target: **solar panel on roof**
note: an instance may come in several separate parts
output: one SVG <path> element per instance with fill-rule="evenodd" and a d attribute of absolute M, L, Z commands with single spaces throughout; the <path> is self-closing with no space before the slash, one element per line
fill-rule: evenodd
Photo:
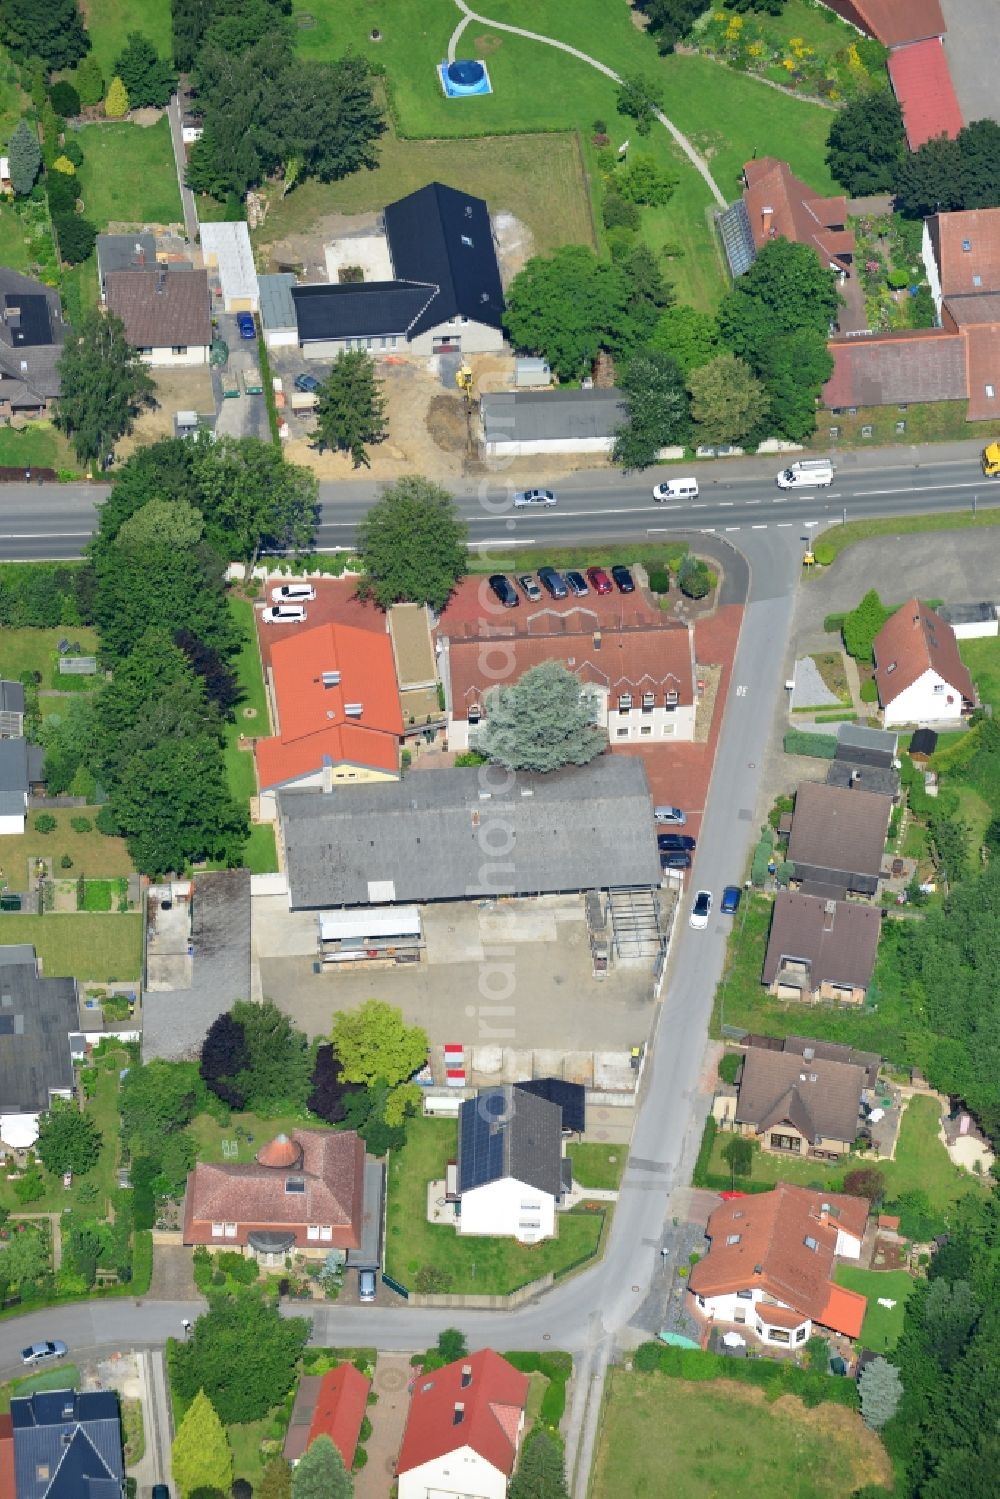
<path fill-rule="evenodd" d="M 741 276 L 751 267 L 757 255 L 746 205 L 741 198 L 716 216 L 716 224 L 733 278 Z"/>

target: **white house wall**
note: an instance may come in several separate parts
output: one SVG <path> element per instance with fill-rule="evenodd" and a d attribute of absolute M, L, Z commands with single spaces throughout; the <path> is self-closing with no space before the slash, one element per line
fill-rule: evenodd
<path fill-rule="evenodd" d="M 608 713 L 608 732 L 610 745 L 645 742 L 654 743 L 667 739 L 691 743 L 695 736 L 695 709 L 693 705 L 678 706 L 671 710 L 658 706 L 649 712 L 642 711 L 641 707 L 634 707 L 624 714 L 613 708 Z"/>
<path fill-rule="evenodd" d="M 966 639 L 990 637 L 996 637 L 1000 628 L 1000 621 L 995 617 L 991 620 L 972 621 L 965 623 L 952 625 L 953 633 L 957 639 Z"/>
<path fill-rule="evenodd" d="M 148 351 L 140 350 L 142 360 L 147 366 L 158 368 L 204 366 L 208 361 L 209 346 L 199 345 L 185 346 L 183 353 L 176 353 L 170 346 L 157 346 Z"/>
<path fill-rule="evenodd" d="M 413 339 L 406 345 L 409 353 L 419 356 L 429 356 L 440 351 L 435 346 L 436 341 L 449 339 L 462 354 L 503 352 L 504 340 L 502 330 L 467 319 L 457 319 L 430 328 Z"/>
<path fill-rule="evenodd" d="M 553 1236 L 555 1225 L 555 1201 L 551 1195 L 510 1177 L 462 1193 L 458 1223 L 462 1235 L 511 1236 L 526 1244 Z"/>
<path fill-rule="evenodd" d="M 610 454 L 614 438 L 608 437 L 578 438 L 567 437 L 529 441 L 517 441 L 506 438 L 487 442 L 483 445 L 487 456 L 499 458 L 559 454 L 593 453 Z"/>
<path fill-rule="evenodd" d="M 934 301 L 936 312 L 936 320 L 939 325 L 941 320 L 942 293 L 941 282 L 927 221 L 925 218 L 923 229 L 921 254 L 928 282 Z"/>
<path fill-rule="evenodd" d="M 25 825 L 25 816 L 21 815 L 0 816 L 0 835 L 20 835 L 24 833 Z"/>
<path fill-rule="evenodd" d="M 926 722 L 960 721 L 962 713 L 962 692 L 949 684 L 935 671 L 929 667 L 920 678 L 887 704 L 884 709 L 884 727 Z"/>
<path fill-rule="evenodd" d="M 779 1332 L 788 1333 L 788 1342 L 783 1338 L 775 1339 L 769 1336 L 770 1330 L 766 1320 L 767 1307 L 757 1305 L 764 1301 L 764 1293 L 758 1288 L 753 1288 L 749 1299 L 738 1298 L 735 1293 L 723 1296 L 704 1298 L 704 1307 L 699 1298 L 699 1306 L 704 1315 L 721 1324 L 732 1324 L 761 1343 L 776 1347 L 802 1346 L 807 1342 L 812 1330 L 811 1320 L 804 1316 L 798 1326 L 792 1329 L 780 1328 Z M 772 1304 L 785 1306 L 772 1297 Z M 758 1332 L 758 1321 L 763 1328 L 763 1332 Z"/>
<path fill-rule="evenodd" d="M 288 347 L 294 347 L 298 341 L 297 328 L 293 326 L 285 328 L 264 329 L 264 345 L 269 348 Z"/>
<path fill-rule="evenodd" d="M 838 1227 L 838 1231 L 835 1255 L 860 1261 L 862 1243 L 860 1239 Z"/>
<path fill-rule="evenodd" d="M 467 1445 L 453 1452 L 401 1474 L 397 1480 L 398 1499 L 505 1499 L 507 1489 L 506 1476 Z"/>

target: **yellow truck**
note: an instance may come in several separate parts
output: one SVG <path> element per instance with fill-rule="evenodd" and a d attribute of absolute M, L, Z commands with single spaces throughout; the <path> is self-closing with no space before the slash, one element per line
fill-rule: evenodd
<path fill-rule="evenodd" d="M 983 451 L 981 457 L 982 470 L 986 477 L 1000 477 L 1000 441 L 994 441 L 986 446 Z"/>

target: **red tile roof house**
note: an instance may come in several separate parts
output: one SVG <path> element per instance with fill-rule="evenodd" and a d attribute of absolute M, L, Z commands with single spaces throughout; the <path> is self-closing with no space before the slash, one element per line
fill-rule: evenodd
<path fill-rule="evenodd" d="M 908 145 L 911 151 L 915 151 L 926 142 L 940 136 L 955 139 L 964 124 L 941 39 L 934 37 L 896 48 L 890 52 L 887 65 L 892 87 L 900 106 Z"/>
<path fill-rule="evenodd" d="M 886 726 L 949 721 L 957 722 L 975 706 L 975 690 L 971 674 L 962 661 L 953 628 L 915 597 L 902 605 L 883 627 L 874 640 L 875 680 Z"/>
<path fill-rule="evenodd" d="M 428 1499 L 428 1495 L 459 1495 L 466 1499 L 504 1499 L 523 1433 L 529 1380 L 495 1352 L 486 1348 L 415 1380 L 397 1466 L 397 1499 Z"/>
<path fill-rule="evenodd" d="M 691 1270 L 687 1281 L 695 1314 L 715 1324 L 732 1325 L 769 1347 L 798 1347 L 805 1344 L 816 1326 L 856 1340 L 860 1335 L 867 1304 L 866 1297 L 835 1284 L 832 1278 L 836 1258 L 859 1261 L 868 1214 L 868 1201 L 781 1183 L 773 1191 L 730 1200 L 711 1214 L 706 1229 L 710 1250 Z"/>
<path fill-rule="evenodd" d="M 890 49 L 930 38 L 940 38 L 947 32 L 939 0 L 820 0 L 823 4 L 865 34 L 877 39 Z"/>
<path fill-rule="evenodd" d="M 745 186 L 743 196 L 755 248 L 759 251 L 772 239 L 780 237 L 812 246 L 823 266 L 836 272 L 843 284 L 853 273 L 855 254 L 855 234 L 847 226 L 847 200 L 843 195 L 827 198 L 820 197 L 806 183 L 794 176 L 787 162 L 764 156 L 745 163 L 743 171 Z M 845 319 L 846 306 L 837 322 L 843 332 L 853 330 L 855 320 Z M 863 314 L 863 297 L 860 306 Z"/>
<path fill-rule="evenodd" d="M 183 1233 L 183 1244 L 240 1250 L 267 1266 L 281 1265 L 290 1249 L 324 1257 L 331 1249 L 357 1249 L 362 1243 L 365 1167 L 365 1146 L 356 1132 L 297 1129 L 264 1145 L 253 1163 L 241 1164 L 199 1162 L 188 1176 Z"/>
<path fill-rule="evenodd" d="M 303 1375 L 300 1379 L 283 1448 L 283 1456 L 294 1466 L 318 1436 L 328 1435 L 338 1449 L 349 1472 L 353 1465 L 371 1382 L 350 1363 L 344 1363 L 321 1375 Z"/>
<path fill-rule="evenodd" d="M 275 820 L 277 790 L 288 787 L 332 789 L 333 783 L 395 780 L 399 778 L 399 748 L 404 728 L 390 635 L 365 629 L 330 623 L 293 634 L 272 646 L 267 684 L 276 735 L 256 742 L 255 749 L 261 821 Z"/>
<path fill-rule="evenodd" d="M 447 696 L 449 750 L 465 751 L 489 711 L 489 693 L 499 687 L 513 685 L 529 670 L 550 659 L 563 663 L 597 698 L 597 722 L 608 731 L 610 745 L 694 741 L 696 709 L 692 634 L 688 627 L 674 622 L 610 625 L 585 606 L 558 611 L 540 607 L 517 624 L 457 623 L 438 629 L 444 648 L 440 665 Z"/>

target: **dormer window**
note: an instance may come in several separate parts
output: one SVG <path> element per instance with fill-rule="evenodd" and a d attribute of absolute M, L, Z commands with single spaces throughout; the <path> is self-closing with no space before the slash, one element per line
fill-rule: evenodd
<path fill-rule="evenodd" d="M 741 1233 L 735 1233 L 727 1236 L 726 1241 L 726 1246 L 735 1246 L 741 1242 Z"/>
<path fill-rule="evenodd" d="M 286 1194 L 304 1194 L 305 1190 L 305 1183 L 304 1178 L 291 1176 L 286 1178 L 285 1185 Z"/>
<path fill-rule="evenodd" d="M 668 690 L 665 695 L 665 703 L 667 707 L 675 707 L 679 700 L 679 696 L 677 690 Z"/>
<path fill-rule="evenodd" d="M 631 693 L 620 693 L 618 701 L 618 710 L 622 713 L 626 713 L 630 711 L 632 707 L 632 698 Z"/>
<path fill-rule="evenodd" d="M 644 692 L 642 699 L 642 709 L 644 714 L 653 711 L 655 700 L 653 692 Z"/>

